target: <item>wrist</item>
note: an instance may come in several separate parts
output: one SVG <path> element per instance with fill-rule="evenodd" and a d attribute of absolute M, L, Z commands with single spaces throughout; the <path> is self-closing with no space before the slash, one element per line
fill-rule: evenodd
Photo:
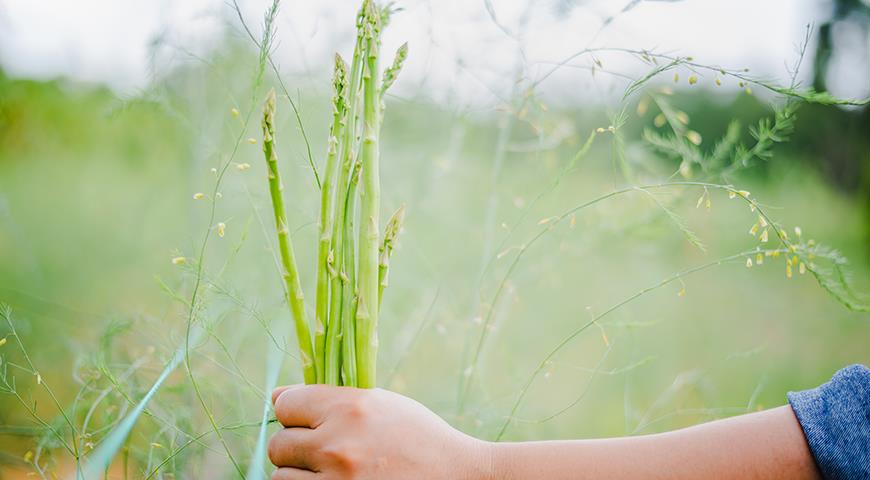
<path fill-rule="evenodd" d="M 501 449 L 498 443 L 475 439 L 472 439 L 474 443 L 472 448 L 471 463 L 468 478 L 472 480 L 505 480 L 509 478 L 500 454 Z"/>

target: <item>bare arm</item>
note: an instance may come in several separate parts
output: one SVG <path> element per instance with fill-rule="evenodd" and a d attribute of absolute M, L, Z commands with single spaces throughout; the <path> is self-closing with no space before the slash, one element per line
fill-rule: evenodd
<path fill-rule="evenodd" d="M 273 476 L 274 480 L 319 479 L 327 480 L 362 479 L 396 480 L 409 478 L 486 480 L 541 479 L 743 479 L 752 478 L 800 480 L 820 478 L 799 424 L 790 406 L 713 422 L 668 433 L 636 437 L 592 440 L 506 443 L 486 442 L 461 434 L 420 404 L 408 398 L 383 390 L 363 390 L 318 385 L 293 387 L 276 390 L 274 397 L 277 417 L 286 428 L 274 435 L 269 448 L 270 460 L 279 467 Z"/>
<path fill-rule="evenodd" d="M 546 478 L 551 479 L 696 479 L 701 478 L 713 480 L 738 479 L 817 479 L 819 475 L 801 429 L 789 405 L 770 410 L 721 420 L 667 433 L 635 437 L 595 440 L 561 441 L 495 444 L 491 446 L 494 453 L 495 478 L 504 479 Z"/>

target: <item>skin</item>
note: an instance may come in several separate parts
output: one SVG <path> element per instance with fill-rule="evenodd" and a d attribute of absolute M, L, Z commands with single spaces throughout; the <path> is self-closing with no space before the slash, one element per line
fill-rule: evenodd
<path fill-rule="evenodd" d="M 790 406 L 725 419 L 667 433 L 634 437 L 588 440 L 502 443 L 482 441 L 459 432 L 418 402 L 386 390 L 311 385 L 282 387 L 273 392 L 276 416 L 284 428 L 272 437 L 269 444 L 269 458 L 278 467 L 272 476 L 272 480 L 368 480 L 429 479 L 433 480 L 594 479 L 771 479 L 808 480 L 821 478 L 800 427 Z"/>

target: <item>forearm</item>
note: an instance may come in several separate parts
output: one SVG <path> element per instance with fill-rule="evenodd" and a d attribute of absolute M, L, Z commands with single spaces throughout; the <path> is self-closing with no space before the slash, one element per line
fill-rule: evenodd
<path fill-rule="evenodd" d="M 613 439 L 490 444 L 492 470 L 490 478 L 502 480 L 546 478 L 551 479 L 698 479 L 742 479 L 753 478 L 798 480 L 819 478 L 813 459 L 791 407 L 786 406 L 771 410 L 722 420 L 663 434 Z"/>

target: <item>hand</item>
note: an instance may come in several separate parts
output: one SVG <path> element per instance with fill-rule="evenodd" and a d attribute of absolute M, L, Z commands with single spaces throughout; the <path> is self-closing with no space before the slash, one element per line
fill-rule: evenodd
<path fill-rule="evenodd" d="M 335 480 L 353 479 L 368 480 L 444 479 L 457 480 L 486 478 L 490 463 L 487 444 L 459 432 L 418 402 L 395 393 L 378 389 L 367 390 L 321 385 L 282 387 L 274 391 L 273 398 L 277 419 L 285 428 L 274 434 L 269 443 L 269 458 L 278 468 L 272 475 L 273 480 L 301 480 L 312 479 Z"/>

